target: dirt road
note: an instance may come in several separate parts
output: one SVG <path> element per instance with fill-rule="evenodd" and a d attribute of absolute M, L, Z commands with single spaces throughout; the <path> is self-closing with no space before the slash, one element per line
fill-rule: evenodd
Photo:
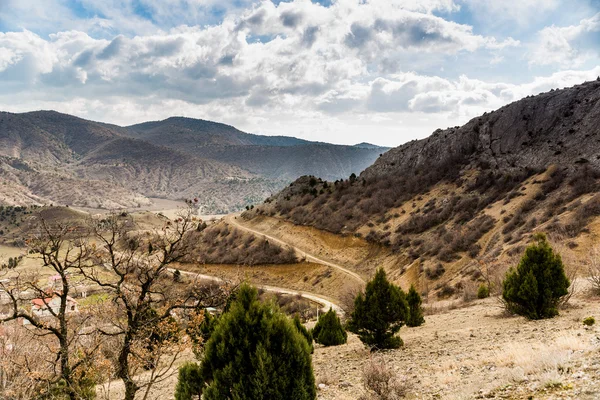
<path fill-rule="evenodd" d="M 231 214 L 223 218 L 229 224 L 237 228 L 248 232 L 258 236 L 261 236 L 281 245 L 291 247 L 298 253 L 300 257 L 304 257 L 306 260 L 331 267 L 337 269 L 353 278 L 361 283 L 365 283 L 365 281 L 360 275 L 341 266 L 322 259 L 299 248 L 290 243 L 284 241 L 275 237 L 245 226 L 239 222 L 236 218 L 239 215 Z"/>
<path fill-rule="evenodd" d="M 255 285 L 256 287 L 270 292 L 292 295 L 296 296 L 297 295 L 319 304 L 322 306 L 322 311 L 326 312 L 331 308 L 336 311 L 338 315 L 342 316 L 344 315 L 344 311 L 339 305 L 324 297 L 313 293 L 299 291 L 278 287 L 266 285 Z M 207 280 L 217 282 L 224 282 L 224 280 L 218 277 L 187 271 L 179 270 L 181 274 L 200 280 Z M 175 269 L 169 269 L 170 272 L 175 272 Z"/>

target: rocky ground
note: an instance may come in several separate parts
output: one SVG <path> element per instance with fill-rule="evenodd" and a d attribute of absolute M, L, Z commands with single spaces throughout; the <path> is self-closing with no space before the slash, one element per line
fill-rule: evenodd
<path fill-rule="evenodd" d="M 573 399 L 593 400 L 600 398 L 600 328 L 597 324 L 591 327 L 584 326 L 582 320 L 589 316 L 600 317 L 600 297 L 591 296 L 586 290 L 570 301 L 571 305 L 553 320 L 529 321 L 523 318 L 505 315 L 496 298 L 475 301 L 460 308 L 439 311 L 435 314 L 426 316 L 426 324 L 416 328 L 402 327 L 401 334 L 405 344 L 401 349 L 370 354 L 355 335 L 349 333 L 348 344 L 326 348 L 316 344 L 313 360 L 319 400 L 355 400 L 365 393 L 363 385 L 363 370 L 373 360 L 385 363 L 405 388 L 407 399 L 446 399 L 450 400 L 483 399 L 542 399 L 546 400 Z M 152 390 L 150 398 L 172 400 L 177 377 L 174 369 L 172 376 Z M 122 399 L 121 383 L 115 380 L 107 394 L 107 384 L 98 391 L 99 397 L 105 399 Z M 193 359 L 190 353 L 185 359 Z"/>
<path fill-rule="evenodd" d="M 363 369 L 370 359 L 379 359 L 396 372 L 397 376 L 406 386 L 407 398 L 414 399 L 596 399 L 600 398 L 600 330 L 597 326 L 587 327 L 582 324 L 583 318 L 590 316 L 598 317 L 600 309 L 600 298 L 583 294 L 573 300 L 570 307 L 562 311 L 560 316 L 550 320 L 528 321 L 523 318 L 505 315 L 495 299 L 478 300 L 465 307 L 427 316 L 425 325 L 415 328 L 402 327 L 401 334 L 405 344 L 402 349 L 372 354 L 367 351 L 355 335 L 350 335 L 347 345 L 327 348 L 317 346 L 313 360 L 319 391 L 319 399 L 326 400 L 356 399 L 364 392 L 362 380 Z"/>

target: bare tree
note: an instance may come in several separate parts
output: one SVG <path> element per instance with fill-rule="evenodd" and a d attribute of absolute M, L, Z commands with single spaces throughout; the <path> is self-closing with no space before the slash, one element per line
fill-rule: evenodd
<path fill-rule="evenodd" d="M 475 268 L 478 272 L 480 276 L 484 279 L 485 283 L 486 284 L 489 291 L 492 291 L 493 289 L 492 275 L 490 270 L 490 266 L 488 262 L 487 263 L 484 259 L 480 259 L 473 263 L 473 264 Z"/>
<path fill-rule="evenodd" d="M 340 299 L 340 304 L 345 311 L 346 315 L 350 316 L 354 310 L 355 300 L 358 295 L 359 294 L 364 292 L 364 284 L 353 283 L 347 283 L 344 287 Z"/>
<path fill-rule="evenodd" d="M 229 294 L 226 287 L 214 285 L 200 285 L 197 281 L 187 282 L 176 282 L 173 278 L 173 265 L 186 256 L 189 250 L 188 233 L 196 229 L 198 222 L 194 215 L 194 209 L 190 207 L 173 221 L 167 221 L 161 230 L 149 232 L 138 232 L 131 220 L 116 214 L 92 222 L 91 236 L 94 243 L 89 248 L 94 254 L 96 265 L 82 265 L 81 272 L 87 279 L 95 283 L 110 295 L 113 308 L 105 326 L 98 328 L 103 335 L 119 339 L 115 376 L 122 380 L 125 388 L 124 400 L 132 400 L 141 389 L 144 393 L 143 398 L 147 398 L 153 385 L 166 377 L 180 353 L 179 343 L 181 332 L 176 322 L 176 317 L 182 317 L 187 310 L 195 310 L 222 305 Z M 150 371 L 144 375 L 143 370 Z"/>
<path fill-rule="evenodd" d="M 30 333 L 38 337 L 43 344 L 49 357 L 45 361 L 51 368 L 35 377 L 35 381 L 43 386 L 61 391 L 71 399 L 80 399 L 85 388 L 81 387 L 79 378 L 85 374 L 81 371 L 88 366 L 98 344 L 92 336 L 81 333 L 89 321 L 89 315 L 70 312 L 69 306 L 73 301 L 71 297 L 72 285 L 68 276 L 84 267 L 88 257 L 87 247 L 76 227 L 59 224 L 49 224 L 40 218 L 37 231 L 28 238 L 29 252 L 38 255 L 42 262 L 42 268 L 51 270 L 57 276 L 60 283 L 60 290 L 45 287 L 37 275 L 25 276 L 20 274 L 7 282 L 0 282 L 0 287 L 5 292 L 9 302 L 9 314 L 0 319 L 1 323 L 18 320 L 24 321 L 31 326 Z M 26 308 L 35 298 L 44 315 L 37 314 Z M 31 361 L 25 357 L 23 363 L 31 365 Z"/>
<path fill-rule="evenodd" d="M 578 290 L 580 283 L 577 278 L 583 264 L 582 260 L 573 253 L 565 243 L 566 241 L 552 240 L 552 246 L 556 252 L 560 255 L 564 265 L 565 273 L 570 283 L 567 294 L 560 299 L 559 306 L 560 308 L 564 308 L 568 306 L 570 300 Z"/>

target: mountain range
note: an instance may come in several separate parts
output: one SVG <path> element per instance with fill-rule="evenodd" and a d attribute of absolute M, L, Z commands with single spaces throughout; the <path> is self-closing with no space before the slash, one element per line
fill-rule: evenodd
<path fill-rule="evenodd" d="M 51 203 L 93 208 L 131 208 L 148 206 L 153 198 L 178 199 L 198 198 L 204 213 L 222 213 L 239 210 L 246 206 L 260 201 L 282 188 L 300 175 L 311 174 L 323 176 L 329 179 L 342 179 L 365 168 L 387 149 L 375 146 L 342 146 L 310 141 L 284 136 L 262 136 L 245 133 L 225 124 L 188 118 L 177 117 L 125 127 L 91 121 L 52 111 L 39 111 L 19 114 L 0 112 L 0 175 L 3 181 L 0 191 L 0 202 L 11 205 L 46 204 Z"/>

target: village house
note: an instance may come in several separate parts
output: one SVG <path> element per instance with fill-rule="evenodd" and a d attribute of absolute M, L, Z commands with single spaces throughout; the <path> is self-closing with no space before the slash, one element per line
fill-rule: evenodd
<path fill-rule="evenodd" d="M 32 307 L 32 312 L 35 316 L 40 318 L 50 316 L 53 314 L 51 312 L 58 313 L 60 309 L 61 300 L 58 293 L 54 293 L 51 297 L 43 298 L 36 298 L 31 301 Z M 66 313 L 75 313 L 79 312 L 78 308 L 78 304 L 76 300 L 69 296 L 67 296 L 67 302 Z"/>

